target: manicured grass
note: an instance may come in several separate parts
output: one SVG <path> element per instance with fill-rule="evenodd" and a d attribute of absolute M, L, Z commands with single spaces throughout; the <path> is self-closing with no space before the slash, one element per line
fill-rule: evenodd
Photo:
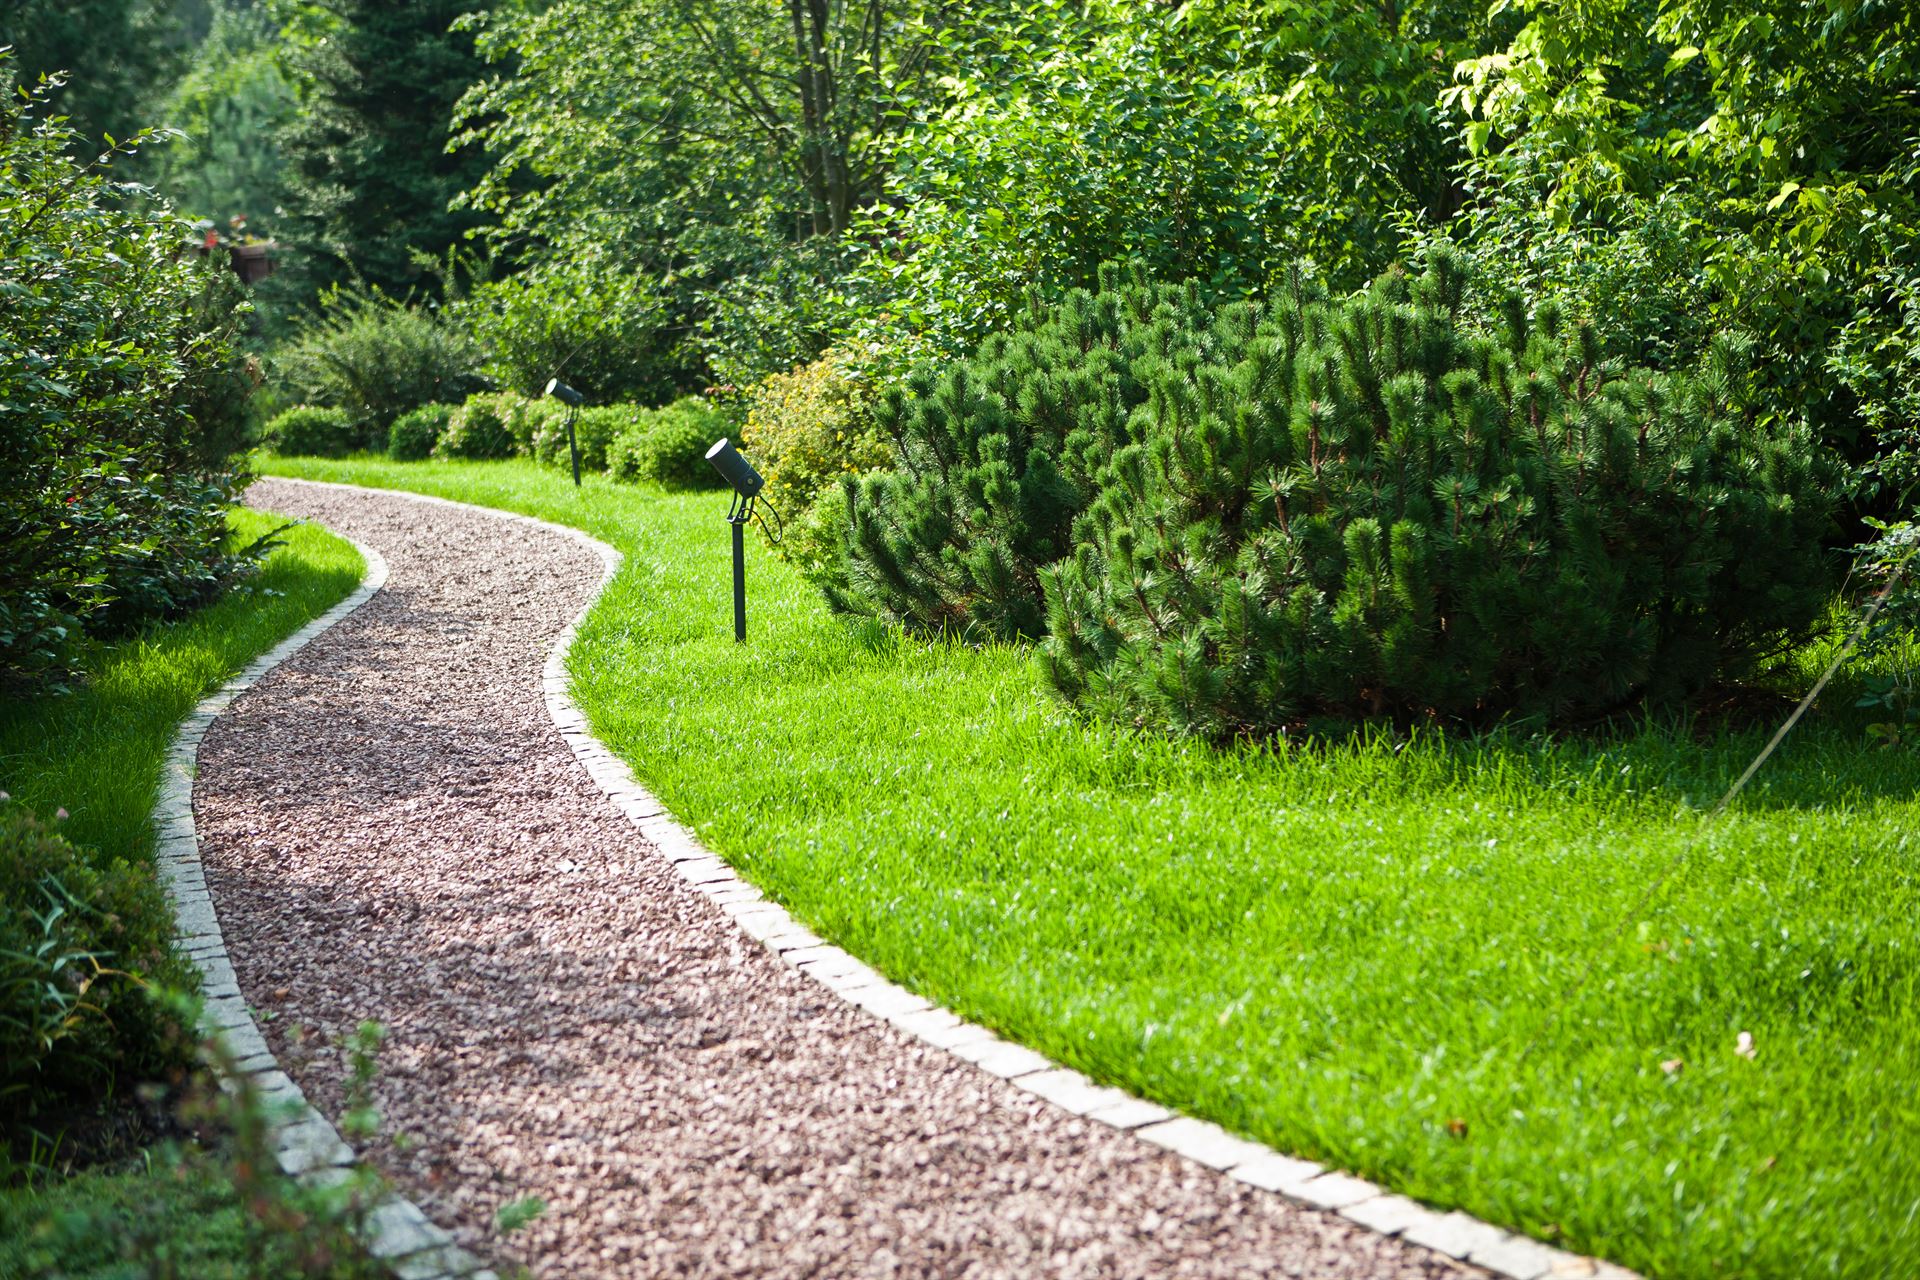
<path fill-rule="evenodd" d="M 1869 748 L 1853 715 L 1817 716 L 1798 731 L 1725 820 L 1707 827 L 1700 816 L 1762 743 L 1765 732 L 1699 735 L 1657 724 L 1604 741 L 1363 739 L 1316 750 L 1218 752 L 1083 724 L 1046 695 L 1022 652 L 908 643 L 831 617 L 804 583 L 753 548 L 749 644 L 732 643 L 724 496 L 668 496 L 591 480 L 584 492 L 532 465 L 277 461 L 269 471 L 409 489 L 518 510 L 584 528 L 630 557 L 572 651 L 575 695 L 602 737 L 683 820 L 800 918 L 910 987 L 1104 1079 L 1406 1191 L 1662 1277 L 1920 1275 L 1920 935 L 1920 754 Z M 1679 870 L 1616 945 L 1614 927 L 1676 857 Z M 1590 961 L 1598 964 L 1579 998 L 1559 1007 Z"/>
<path fill-rule="evenodd" d="M 319 528 L 303 525 L 287 531 L 250 584 L 190 616 L 95 651 L 72 694 L 0 702 L 0 789 L 48 818 L 60 807 L 70 812 L 60 832 L 105 858 L 143 859 L 151 855 L 150 815 L 166 750 L 179 723 L 205 694 L 241 666 L 347 595 L 359 583 L 365 564 L 351 545 Z M 0 1276 L 72 1276 L 114 1280 L 157 1274 L 223 1279 L 256 1276 L 261 1245 L 235 1190 L 204 1159 L 177 1166 L 155 1159 L 58 1178 L 46 1174 L 0 1191 Z M 239 509 L 229 517 L 237 540 L 250 541 L 285 521 Z"/>
<path fill-rule="evenodd" d="M 316 527 L 302 525 L 279 535 L 286 545 L 270 553 L 259 574 L 239 590 L 186 617 L 96 651 L 72 694 L 0 702 L 0 789 L 45 816 L 64 806 L 71 816 L 60 828 L 66 838 L 110 857 L 142 857 L 151 847 L 149 820 L 164 755 L 178 724 L 204 695 L 234 671 L 349 593 L 365 572 L 361 558 L 351 545 Z M 237 539 L 247 543 L 286 521 L 240 508 L 229 517 Z"/>

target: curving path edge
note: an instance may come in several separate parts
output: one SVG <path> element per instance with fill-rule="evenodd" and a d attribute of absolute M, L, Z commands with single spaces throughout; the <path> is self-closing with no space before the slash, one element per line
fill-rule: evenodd
<path fill-rule="evenodd" d="M 522 523 L 577 543 L 599 558 L 603 572 L 592 596 L 549 647 L 541 681 L 547 712 L 569 748 L 602 793 L 692 888 L 791 968 L 841 999 L 911 1036 L 1069 1113 L 1196 1162 L 1237 1182 L 1427 1248 L 1510 1280 L 1593 1277 L 1597 1280 L 1637 1280 L 1617 1265 L 1560 1251 L 1456 1211 L 1441 1213 L 1351 1175 L 1293 1157 L 1094 1081 L 939 1008 L 814 935 L 702 845 L 591 733 L 586 718 L 569 697 L 565 660 L 580 624 L 623 562 L 619 552 L 579 530 L 515 513 L 399 490 L 377 490 L 382 495 Z M 354 1154 L 276 1063 L 237 985 L 202 869 L 191 807 L 197 749 L 214 718 L 260 678 L 370 599 L 386 583 L 386 562 L 371 548 L 354 541 L 369 566 L 360 588 L 231 678 L 183 723 L 168 758 L 155 814 L 158 865 L 175 904 L 179 943 L 202 973 L 208 1026 L 223 1036 L 238 1068 L 286 1115 L 273 1137 L 280 1164 L 290 1175 L 309 1180 L 340 1179 Z M 368 1248 L 405 1280 L 494 1276 L 408 1200 L 389 1196 L 368 1219 Z M 276 477 L 276 483 L 365 492 L 362 487 Z"/>

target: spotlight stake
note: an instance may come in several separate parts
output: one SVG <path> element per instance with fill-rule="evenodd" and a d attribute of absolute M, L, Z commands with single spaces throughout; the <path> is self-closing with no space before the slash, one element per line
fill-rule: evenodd
<path fill-rule="evenodd" d="M 574 484 L 578 489 L 581 484 L 580 463 L 575 430 L 575 424 L 580 406 L 584 399 L 582 393 L 563 383 L 556 376 L 548 382 L 545 395 L 561 399 L 567 406 L 566 429 Z"/>
<path fill-rule="evenodd" d="M 755 501 L 764 485 L 762 478 L 732 444 L 728 438 L 723 437 L 706 452 L 705 459 L 733 490 L 727 517 L 730 526 L 732 551 L 734 628 L 736 643 L 746 640 L 746 614 L 744 528 L 753 517 Z"/>

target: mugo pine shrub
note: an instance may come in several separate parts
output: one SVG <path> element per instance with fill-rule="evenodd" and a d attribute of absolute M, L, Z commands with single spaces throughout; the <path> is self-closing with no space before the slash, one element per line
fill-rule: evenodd
<path fill-rule="evenodd" d="M 887 472 L 847 481 L 846 585 L 827 585 L 829 601 L 846 612 L 879 617 L 917 631 L 1003 638 L 1042 635 L 1046 625 L 1040 569 L 1071 552 L 1075 520 L 1096 492 L 1096 474 L 1113 450 L 1130 438 L 1130 417 L 1147 398 L 1146 370 L 1164 363 L 1230 359 L 1249 335 L 1247 308 L 1229 307 L 1216 316 L 1194 287 L 1157 286 L 1103 267 L 1099 294 L 1075 290 L 1053 311 L 1031 302 L 1019 329 L 986 341 L 975 356 L 942 370 L 920 367 L 885 395 L 875 415 L 892 444 L 897 464 Z"/>
<path fill-rule="evenodd" d="M 1441 258 L 1419 279 L 1390 274 L 1362 297 L 1323 305 L 1283 296 L 1233 363 L 1158 367 L 1135 438 L 1116 453 L 1078 530 L 1082 546 L 1046 575 L 1050 633 L 1042 658 L 1059 690 L 1092 709 L 1139 723 L 1209 737 L 1272 734 L 1317 713 L 1490 723 L 1509 716 L 1575 722 L 1639 703 L 1683 700 L 1814 626 L 1826 601 L 1831 484 L 1806 431 L 1770 426 L 1762 406 L 1747 399 L 1743 348 L 1722 339 L 1694 377 L 1648 373 L 1601 360 L 1593 332 L 1512 300 L 1489 333 L 1470 329 L 1460 308 L 1465 280 L 1453 259 Z"/>

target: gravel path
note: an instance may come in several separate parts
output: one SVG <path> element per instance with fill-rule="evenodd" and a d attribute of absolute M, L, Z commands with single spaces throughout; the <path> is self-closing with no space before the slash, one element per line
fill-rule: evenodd
<path fill-rule="evenodd" d="M 1481 1274 L 1429 1252 L 1287 1202 L 1060 1111 L 849 1007 L 787 968 L 679 881 L 593 787 L 547 718 L 538 687 L 544 652 L 598 583 L 599 561 L 575 542 L 483 515 L 384 495 L 260 481 L 248 495 L 254 506 L 314 519 L 376 547 L 391 564 L 387 589 L 243 695 L 206 735 L 194 795 L 207 872 L 241 985 L 282 1062 L 324 1113 L 340 1112 L 344 1038 L 365 1018 L 389 1028 L 377 1094 L 387 1136 L 368 1153 L 405 1194 L 476 1250 L 544 1276 L 909 1277 L 1437 1277 Z M 545 1200 L 547 1213 L 503 1242 L 491 1226 L 497 1208 L 529 1195 Z"/>

